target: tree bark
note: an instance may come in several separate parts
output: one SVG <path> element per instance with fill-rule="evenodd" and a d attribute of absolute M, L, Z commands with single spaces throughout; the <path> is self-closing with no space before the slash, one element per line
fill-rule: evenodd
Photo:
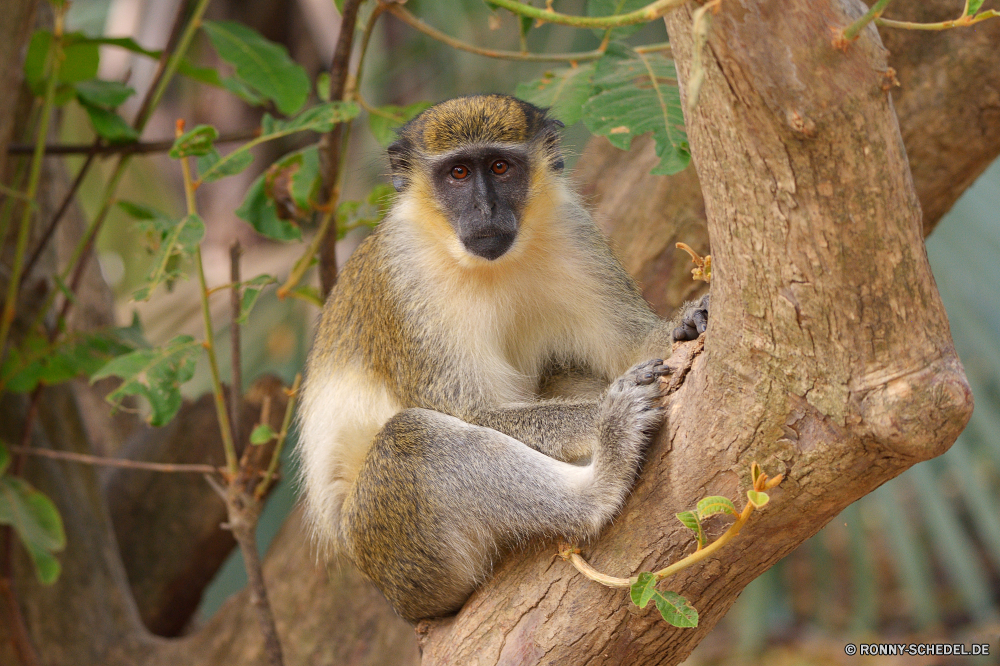
<path fill-rule="evenodd" d="M 1000 21 L 992 19 L 971 28 L 936 32 L 881 29 L 881 33 L 900 86 L 890 89 L 923 214 L 923 234 L 928 235 L 958 198 L 1000 153 L 1000 68 L 996 64 L 996 50 L 1000 40 Z M 650 169 L 658 163 L 651 136 L 637 137 L 629 151 L 618 150 L 602 138 L 591 139 L 579 160 L 574 176 L 594 209 L 595 218 L 616 245 L 628 269 L 642 284 L 644 296 L 662 316 L 670 313 L 684 301 L 698 294 L 698 284 L 691 281 L 688 255 L 675 249 L 675 242 L 684 241 L 704 255 L 710 252 L 701 187 L 693 168 L 669 177 L 650 175 Z M 927 0 L 892 4 L 886 16 L 899 20 L 925 22 L 953 18 L 957 10 L 954 0 Z M 1000 8 L 1000 0 L 985 3 L 984 8 Z"/>
<path fill-rule="evenodd" d="M 885 52 L 873 26 L 843 53 L 831 46 L 831 27 L 847 25 L 865 10 L 857 3 L 815 2 L 724 2 L 716 13 L 705 54 L 705 79 L 697 109 L 686 121 L 694 160 L 704 193 L 714 265 L 712 324 L 681 388 L 669 397 L 669 423 L 654 447 L 625 511 L 585 555 L 599 570 L 625 577 L 678 560 L 692 545 L 691 535 L 672 517 L 708 494 L 740 498 L 749 485 L 749 463 L 759 460 L 768 474 L 786 474 L 770 503 L 725 551 L 660 585 L 685 595 L 701 613 L 697 629 L 670 628 L 652 611 L 633 610 L 624 591 L 603 589 L 547 554 L 513 556 L 456 617 L 429 626 L 422 664 L 675 664 L 683 660 L 733 603 L 742 588 L 858 498 L 916 463 L 946 451 L 967 422 L 973 403 L 923 249 L 919 206 L 890 98 L 883 89 L 886 78 Z M 691 4 L 667 15 L 667 26 L 682 83 L 691 76 Z"/>

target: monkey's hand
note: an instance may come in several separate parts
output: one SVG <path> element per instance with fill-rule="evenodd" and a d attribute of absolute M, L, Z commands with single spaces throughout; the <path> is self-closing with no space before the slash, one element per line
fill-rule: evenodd
<path fill-rule="evenodd" d="M 707 293 L 701 300 L 685 303 L 681 308 L 678 315 L 674 320 L 677 324 L 673 331 L 672 336 L 674 341 L 685 341 L 697 339 L 707 328 L 710 301 L 710 297 Z"/>
<path fill-rule="evenodd" d="M 664 411 L 662 401 L 664 385 L 659 378 L 670 373 L 670 369 L 659 359 L 638 363 L 611 384 L 600 405 L 598 421 L 599 447 L 604 454 L 618 459 L 619 465 L 610 465 L 628 475 L 637 468 L 650 436 L 662 423 Z"/>

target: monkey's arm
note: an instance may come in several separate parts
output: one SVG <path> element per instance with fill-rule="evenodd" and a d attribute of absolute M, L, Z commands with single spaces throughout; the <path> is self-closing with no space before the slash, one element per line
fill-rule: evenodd
<path fill-rule="evenodd" d="M 554 400 L 534 403 L 520 403 L 505 405 L 480 412 L 470 419 L 471 423 L 501 432 L 552 458 L 568 462 L 585 460 L 591 457 L 596 440 L 596 428 L 599 406 L 598 400 L 572 401 Z"/>

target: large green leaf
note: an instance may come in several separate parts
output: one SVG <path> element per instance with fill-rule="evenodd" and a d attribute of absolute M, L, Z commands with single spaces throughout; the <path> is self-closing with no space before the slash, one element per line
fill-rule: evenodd
<path fill-rule="evenodd" d="M 671 174 L 683 170 L 690 161 L 690 152 L 685 130 L 674 63 L 659 53 L 637 53 L 622 44 L 611 43 L 604 58 L 597 62 L 593 82 L 596 93 L 583 107 L 583 120 L 592 133 L 607 137 L 612 144 L 626 150 L 634 137 L 652 131 L 656 152 L 662 161 L 651 173 L 658 174 Z"/>
<path fill-rule="evenodd" d="M 551 114 L 568 126 L 575 124 L 582 118 L 584 105 L 590 98 L 593 92 L 592 79 L 595 67 L 594 62 L 577 66 L 548 70 L 539 79 L 518 85 L 515 92 L 516 96 L 541 107 L 549 108 Z"/>
<path fill-rule="evenodd" d="M 298 112 L 306 101 L 310 88 L 310 81 L 303 68 L 291 60 L 285 47 L 268 40 L 247 26 L 234 22 L 203 21 L 202 26 L 219 55 L 224 60 L 234 66 L 238 77 L 262 96 L 273 101 L 281 112 L 288 115 Z"/>
<path fill-rule="evenodd" d="M 201 344 L 190 336 L 182 335 L 174 338 L 164 346 L 150 349 L 141 349 L 113 359 L 92 375 L 92 381 L 111 376 L 122 377 L 122 384 L 105 398 L 117 408 L 127 395 L 138 395 L 146 398 L 152 410 L 148 422 L 154 426 L 162 426 L 171 420 L 181 406 L 182 398 L 179 387 L 193 376 L 196 363 L 196 356 L 202 348 Z"/>
<path fill-rule="evenodd" d="M 115 112 L 98 106 L 94 106 L 81 100 L 81 105 L 85 110 L 93 128 L 98 135 L 110 143 L 125 143 L 138 140 L 140 134 Z"/>
<path fill-rule="evenodd" d="M 108 81 L 97 79 L 78 82 L 75 87 L 78 99 L 83 103 L 107 109 L 115 109 L 135 93 L 135 89 L 116 81 Z"/>
<path fill-rule="evenodd" d="M 68 33 L 62 38 L 63 56 L 60 63 L 58 78 L 59 84 L 71 84 L 92 79 L 97 75 L 99 61 L 99 46 L 81 33 Z M 47 70 L 46 66 L 50 51 L 53 47 L 53 35 L 50 31 L 40 30 L 32 34 L 24 64 L 25 80 L 35 95 L 43 94 Z"/>
<path fill-rule="evenodd" d="M 259 233 L 275 240 L 287 241 L 300 239 L 302 233 L 296 221 L 309 216 L 318 203 L 315 199 L 321 184 L 318 149 L 316 144 L 282 157 L 252 184 L 243 203 L 236 212 L 237 216 L 251 224 Z"/>
<path fill-rule="evenodd" d="M 657 580 L 651 572 L 640 573 L 630 589 L 630 597 L 633 603 L 641 608 L 645 608 L 648 604 L 652 600 L 665 621 L 674 626 L 684 628 L 692 628 L 698 625 L 698 613 L 689 603 L 686 599 L 677 593 L 670 591 L 662 592 L 656 589 Z"/>
<path fill-rule="evenodd" d="M 22 479 L 9 476 L 0 476 L 0 524 L 11 525 L 27 549 L 35 565 L 38 578 L 43 584 L 51 584 L 59 577 L 60 565 L 51 553 L 60 551 L 65 547 L 66 539 L 62 521 L 55 505 L 49 498 Z"/>

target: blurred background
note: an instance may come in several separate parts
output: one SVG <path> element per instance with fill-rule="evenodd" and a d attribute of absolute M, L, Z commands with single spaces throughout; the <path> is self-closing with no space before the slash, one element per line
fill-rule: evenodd
<path fill-rule="evenodd" d="M 969 426 L 946 455 L 919 465 L 848 508 L 808 542 L 748 587 L 728 616 L 691 656 L 688 664 L 843 664 L 845 642 L 990 642 L 996 650 L 1000 627 L 1000 204 L 1000 163 L 996 163 L 970 188 L 928 240 L 927 249 L 977 405 Z M 362 93 L 369 105 L 404 104 L 476 92 L 514 93 L 517 84 L 540 76 L 546 65 L 498 61 L 450 49 L 388 15 L 381 17 L 369 51 Z M 196 283 L 180 281 L 171 292 L 138 305 L 127 297 L 148 272 L 150 257 L 123 214 L 109 220 L 99 242 L 100 267 L 117 294 L 117 317 L 124 326 L 137 311 L 151 343 L 161 343 L 179 333 L 201 334 Z M 258 167 L 199 190 L 199 207 L 208 225 L 203 251 L 210 285 L 229 282 L 229 246 L 237 237 L 245 247 L 243 277 L 267 273 L 283 279 L 305 246 L 266 241 L 234 215 Z M 214 0 L 207 18 L 241 21 L 288 48 L 294 59 L 316 77 L 330 62 L 340 20 L 331 0 Z M 264 293 L 253 316 L 257 324 L 243 330 L 244 383 L 270 371 L 289 383 L 303 364 L 318 309 L 300 300 L 279 301 L 272 290 Z M 162 48 L 179 0 L 75 0 L 68 28 L 94 35 L 132 35 L 145 48 Z M 216 125 L 222 134 L 256 127 L 261 112 L 222 90 L 178 80 L 145 131 L 144 140 L 172 139 L 175 119 Z M 512 15 L 492 14 L 480 0 L 412 1 L 406 6 L 426 22 L 466 42 L 501 49 L 519 49 L 519 29 Z M 185 205 L 178 164 L 163 154 L 135 157 L 119 195 L 180 216 Z M 385 176 L 384 151 L 362 120 L 352 130 L 344 199 L 360 199 Z M 142 96 L 153 73 L 153 62 L 119 49 L 103 49 L 100 77 L 128 82 Z M 599 38 L 591 32 L 544 25 L 527 35 L 531 51 L 579 51 L 596 48 Z M 259 542 L 263 551 L 295 501 L 294 460 L 287 460 L 285 478 L 270 500 L 260 526 Z M 206 594 L 199 612 L 203 621 L 246 582 L 238 552 L 232 556 Z M 60 140 L 71 144 L 93 140 L 83 111 L 67 106 Z M 90 173 L 80 190 L 84 209 L 93 217 L 111 159 Z M 579 124 L 565 129 L 564 148 L 570 171 L 590 136 Z M 264 164 L 314 138 L 261 145 L 255 165 Z M 220 360 L 229 358 L 225 300 L 216 298 Z M 629 38 L 637 44 L 666 41 L 662 22 L 655 22 Z M 207 368 L 200 368 L 185 393 L 193 398 L 210 389 Z M 365 232 L 358 231 L 341 241 L 337 261 L 341 264 Z M 196 44 L 194 60 L 211 66 L 212 50 Z M 583 1 L 559 3 L 562 12 L 583 13 Z M 859 658 L 849 663 L 937 663 L 941 660 L 869 661 Z M 67 158 L 70 174 L 78 169 L 83 158 Z"/>

